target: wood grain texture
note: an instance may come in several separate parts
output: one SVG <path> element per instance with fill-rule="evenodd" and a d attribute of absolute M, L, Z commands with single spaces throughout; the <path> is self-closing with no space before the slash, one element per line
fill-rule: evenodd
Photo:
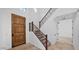
<path fill-rule="evenodd" d="M 26 42 L 25 38 L 26 40 L 25 35 L 25 17 L 20 16 L 18 15 L 12 14 L 12 47 L 14 47 L 25 43 Z"/>

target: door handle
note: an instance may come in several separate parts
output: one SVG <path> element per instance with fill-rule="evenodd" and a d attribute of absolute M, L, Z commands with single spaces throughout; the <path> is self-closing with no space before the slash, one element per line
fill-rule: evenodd
<path fill-rule="evenodd" d="M 12 35 L 13 36 L 14 36 L 13 32 Z"/>

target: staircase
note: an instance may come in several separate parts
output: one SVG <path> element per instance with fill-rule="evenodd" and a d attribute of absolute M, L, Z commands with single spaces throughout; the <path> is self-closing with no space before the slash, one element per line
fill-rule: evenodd
<path fill-rule="evenodd" d="M 40 41 L 44 46 L 46 49 L 47 50 L 49 45 L 50 45 L 49 41 L 47 39 L 47 35 L 46 35 L 42 32 L 41 31 L 38 27 L 33 24 L 33 22 L 31 23 L 29 23 L 29 31 L 32 31 Z"/>
<path fill-rule="evenodd" d="M 46 49 L 47 51 L 48 47 L 49 45 L 50 47 L 50 43 L 47 38 L 47 34 L 46 36 L 40 29 L 41 27 L 47 20 L 51 15 L 57 8 L 50 8 L 43 18 L 41 19 L 43 20 L 39 21 L 39 29 L 35 24 L 34 26 L 33 22 L 29 23 L 29 31 L 32 31 L 40 41 Z"/>
<path fill-rule="evenodd" d="M 46 22 L 53 12 L 55 12 L 57 8 L 50 8 L 43 18 L 41 19 L 43 20 L 39 21 L 39 27 L 40 29 L 42 25 Z"/>

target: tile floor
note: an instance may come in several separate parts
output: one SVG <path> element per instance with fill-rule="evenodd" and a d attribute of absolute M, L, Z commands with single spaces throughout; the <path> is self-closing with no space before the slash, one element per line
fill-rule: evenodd
<path fill-rule="evenodd" d="M 57 40 L 56 44 L 52 45 L 51 44 L 48 48 L 48 50 L 74 50 L 74 48 L 72 44 L 72 39 L 70 38 L 59 38 L 59 40 Z M 29 43 L 28 44 L 24 44 L 10 49 L 8 50 L 40 50 L 40 49 Z"/>
<path fill-rule="evenodd" d="M 72 44 L 72 39 L 70 38 L 59 38 L 59 40 L 57 40 L 56 44 L 52 45 L 47 48 L 50 50 L 74 50 L 73 43 Z"/>
<path fill-rule="evenodd" d="M 40 49 L 29 43 L 28 44 L 24 44 L 10 49 L 8 50 L 40 50 Z"/>

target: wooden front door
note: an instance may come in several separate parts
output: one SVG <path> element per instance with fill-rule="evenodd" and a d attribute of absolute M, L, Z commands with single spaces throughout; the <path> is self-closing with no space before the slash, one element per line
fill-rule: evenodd
<path fill-rule="evenodd" d="M 12 15 L 12 47 L 18 46 L 26 43 L 26 41 L 25 38 L 26 40 L 25 35 L 25 17 L 20 16 L 13 14 Z"/>

